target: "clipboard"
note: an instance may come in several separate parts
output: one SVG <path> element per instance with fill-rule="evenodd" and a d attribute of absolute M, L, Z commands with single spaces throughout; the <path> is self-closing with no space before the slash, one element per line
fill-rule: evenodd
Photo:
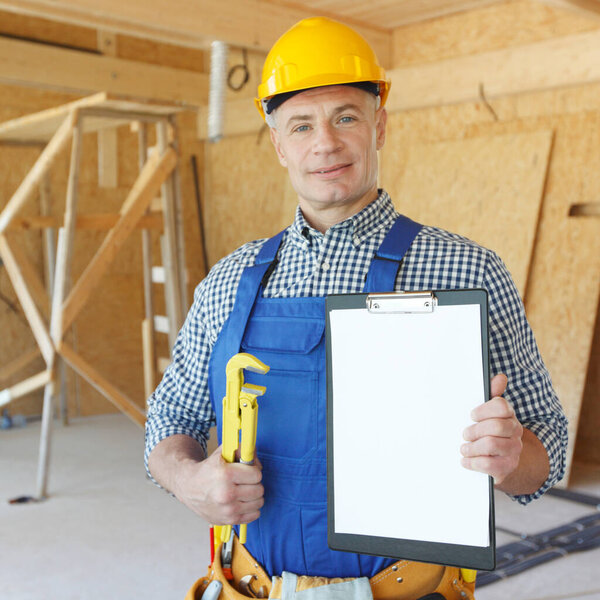
<path fill-rule="evenodd" d="M 484 570 L 495 569 L 495 538 L 493 478 L 466 469 L 460 464 L 463 429 L 471 423 L 470 410 L 490 398 L 487 291 L 480 289 L 333 295 L 326 298 L 328 542 L 330 549 Z"/>

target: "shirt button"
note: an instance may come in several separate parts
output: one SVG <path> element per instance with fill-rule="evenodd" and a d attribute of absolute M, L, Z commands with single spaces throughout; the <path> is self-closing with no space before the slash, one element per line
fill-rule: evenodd
<path fill-rule="evenodd" d="M 330 266 L 328 262 L 327 261 L 323 261 L 321 267 L 323 271 L 325 271 L 329 270 Z"/>

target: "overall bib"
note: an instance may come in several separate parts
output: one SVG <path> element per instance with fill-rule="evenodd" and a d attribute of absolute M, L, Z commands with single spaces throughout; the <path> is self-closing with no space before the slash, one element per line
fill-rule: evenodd
<path fill-rule="evenodd" d="M 262 298 L 262 291 L 277 262 L 277 252 L 283 236 L 282 232 L 262 245 L 254 266 L 245 268 L 240 281 L 233 309 L 214 346 L 209 365 L 209 385 L 211 401 L 216 414 L 220 442 L 222 426 L 222 399 L 225 393 L 225 368 L 228 360 L 238 352 L 249 352 L 271 367 L 267 376 L 246 373 L 245 381 L 267 386 L 266 394 L 259 399 L 257 443 L 257 454 L 263 466 L 264 503 L 259 520 L 248 524 L 246 548 L 271 576 L 290 571 L 299 575 L 316 575 L 328 577 L 371 577 L 395 561 L 390 559 L 329 550 L 327 543 L 326 457 L 326 398 L 325 297 L 284 298 Z M 371 263 L 363 292 L 393 292 L 402 258 L 422 226 L 401 215 L 390 229 Z M 366 418 L 374 418 L 365 404 Z"/>

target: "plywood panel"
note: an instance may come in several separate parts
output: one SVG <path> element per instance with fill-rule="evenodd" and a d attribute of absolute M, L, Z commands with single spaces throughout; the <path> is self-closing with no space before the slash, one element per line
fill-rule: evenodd
<path fill-rule="evenodd" d="M 473 138 L 466 140 L 449 141 L 432 144 L 417 144 L 410 147 L 408 163 L 394 201 L 398 209 L 421 223 L 435 225 L 468 237 L 500 254 L 511 272 L 520 293 L 524 294 L 546 172 L 552 134 L 548 130 L 535 133 Z"/>
<path fill-rule="evenodd" d="M 209 261 L 211 265 L 246 241 L 271 236 L 292 222 L 296 200 L 285 192 L 287 173 L 277 160 L 267 132 L 266 133 L 261 136 L 250 135 L 221 140 L 218 144 L 207 144 L 207 171 L 205 175 L 207 184 L 205 202 Z"/>

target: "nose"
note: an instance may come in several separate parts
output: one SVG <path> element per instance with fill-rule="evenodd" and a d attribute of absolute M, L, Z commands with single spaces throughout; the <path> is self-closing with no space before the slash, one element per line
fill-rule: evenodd
<path fill-rule="evenodd" d="M 313 152 L 316 154 L 327 154 L 335 152 L 341 149 L 342 145 L 342 142 L 335 127 L 329 123 L 321 123 L 316 128 L 315 135 L 313 139 Z"/>

